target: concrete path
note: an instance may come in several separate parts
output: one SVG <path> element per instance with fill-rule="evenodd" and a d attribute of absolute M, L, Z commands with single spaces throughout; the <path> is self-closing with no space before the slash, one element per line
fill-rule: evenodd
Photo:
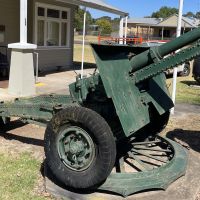
<path fill-rule="evenodd" d="M 77 68 L 77 70 L 73 70 L 56 72 L 55 71 L 52 73 L 41 75 L 40 76 L 38 79 L 38 84 L 36 84 L 36 95 L 51 94 L 51 93 L 60 94 L 69 94 L 69 92 L 68 85 L 76 81 L 76 76 L 81 73 L 80 68 Z M 17 96 L 9 95 L 8 93 L 8 89 L 6 88 L 0 88 L 0 101 L 12 100 L 16 98 L 17 98 Z M 84 69 L 84 75 L 88 76 L 94 72 L 94 68 Z"/>
<path fill-rule="evenodd" d="M 187 115 L 188 113 L 199 114 L 200 114 L 200 106 L 196 105 L 187 104 L 183 103 L 179 104 L 176 104 L 175 107 L 175 117 Z"/>

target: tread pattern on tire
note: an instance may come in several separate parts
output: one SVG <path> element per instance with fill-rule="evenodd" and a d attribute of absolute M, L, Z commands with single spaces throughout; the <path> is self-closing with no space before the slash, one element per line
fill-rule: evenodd
<path fill-rule="evenodd" d="M 111 172 L 112 169 L 115 163 L 116 153 L 116 146 L 114 137 L 112 132 L 106 121 L 97 113 L 89 109 L 81 107 L 70 107 L 61 111 L 54 116 L 48 125 L 45 134 L 45 152 L 47 163 L 51 170 L 58 180 L 62 182 L 66 185 L 73 188 L 78 189 L 88 189 L 95 188 L 105 180 Z M 95 160 L 87 170 L 80 172 L 73 171 L 66 167 L 62 162 L 59 157 L 56 145 L 56 139 L 59 131 L 59 127 L 67 124 L 71 125 L 75 124 L 79 124 L 87 130 L 92 138 L 97 148 L 97 154 Z"/>

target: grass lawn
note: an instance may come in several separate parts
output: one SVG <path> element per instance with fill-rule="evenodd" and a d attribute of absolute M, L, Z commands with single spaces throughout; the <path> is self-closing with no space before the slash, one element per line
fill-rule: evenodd
<path fill-rule="evenodd" d="M 95 63 L 95 60 L 93 55 L 92 50 L 90 45 L 86 45 L 85 48 L 85 59 L 84 59 L 86 63 Z M 82 56 L 82 45 L 80 44 L 74 44 L 74 61 L 77 62 L 81 62 L 82 58 L 81 60 Z"/>
<path fill-rule="evenodd" d="M 85 37 L 85 41 L 90 42 L 98 42 L 98 36 L 94 36 L 86 35 Z M 82 35 L 75 35 L 75 36 L 74 40 L 77 41 L 82 41 L 83 37 Z"/>
<path fill-rule="evenodd" d="M 199 104 L 200 106 L 200 89 L 193 87 L 189 86 L 191 85 L 195 85 L 196 83 L 191 75 L 187 77 L 178 77 L 177 82 L 177 88 L 176 99 L 177 103 L 184 103 L 195 104 Z M 172 78 L 171 78 L 167 80 L 167 84 L 170 85 L 169 90 L 172 91 Z"/>
<path fill-rule="evenodd" d="M 183 103 L 196 104 L 200 104 L 200 89 L 196 89 L 189 86 L 191 84 L 195 84 L 193 77 L 191 75 L 187 77 L 178 77 L 177 82 L 177 92 L 176 99 L 177 103 Z M 88 45 L 86 45 L 85 50 L 85 62 L 90 63 L 95 63 L 94 57 L 92 53 L 91 47 Z M 74 50 L 74 60 L 78 62 L 82 61 L 81 60 L 82 45 L 76 44 L 75 43 Z M 172 91 L 172 78 L 169 78 L 167 81 L 167 85 L 169 86 L 169 90 Z"/>
<path fill-rule="evenodd" d="M 44 200 L 48 198 L 38 196 L 38 195 L 34 193 L 34 189 L 37 185 L 40 167 L 40 162 L 34 159 L 28 154 L 22 154 L 18 156 L 14 155 L 2 154 L 0 156 L 0 164 L 1 162 L 0 169 L 0 199 L 7 200 L 32 200 L 30 199 L 39 200 Z"/>

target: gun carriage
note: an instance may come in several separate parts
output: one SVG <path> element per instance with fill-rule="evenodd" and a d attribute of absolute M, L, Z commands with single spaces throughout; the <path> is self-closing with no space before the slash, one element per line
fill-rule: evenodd
<path fill-rule="evenodd" d="M 169 68 L 173 68 L 200 55 L 200 27 L 170 42 L 157 47 L 148 48 L 137 46 L 116 46 L 91 44 L 96 61 L 98 72 L 95 70 L 94 74 L 87 78 L 78 76 L 75 82 L 69 86 L 71 95 L 52 95 L 42 96 L 26 99 L 17 99 L 12 102 L 1 102 L 0 107 L 1 124 L 8 125 L 10 117 L 19 117 L 22 121 L 47 126 L 44 139 L 47 164 L 54 175 L 58 179 L 68 187 L 73 189 L 84 190 L 100 189 L 118 193 L 125 196 L 140 191 L 148 189 L 166 189 L 169 184 L 185 174 L 187 162 L 187 154 L 185 150 L 173 141 L 159 136 L 159 132 L 166 126 L 169 119 L 169 111 L 174 105 L 169 95 L 165 76 L 163 72 Z M 172 56 L 171 53 L 187 45 L 191 45 Z"/>

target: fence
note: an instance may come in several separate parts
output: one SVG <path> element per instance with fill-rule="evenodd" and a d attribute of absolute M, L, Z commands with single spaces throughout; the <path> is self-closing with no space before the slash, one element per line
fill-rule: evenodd
<path fill-rule="evenodd" d="M 99 46 L 102 42 L 111 42 L 121 44 L 121 43 L 124 44 L 141 44 L 143 42 L 143 38 L 142 37 L 138 37 L 137 39 L 137 37 L 133 38 L 123 38 L 111 37 L 103 36 L 99 35 L 98 38 L 98 42 Z"/>

